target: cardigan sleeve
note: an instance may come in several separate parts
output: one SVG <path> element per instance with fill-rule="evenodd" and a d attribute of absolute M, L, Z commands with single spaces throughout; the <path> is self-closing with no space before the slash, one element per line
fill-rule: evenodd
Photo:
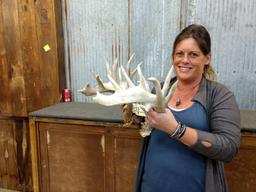
<path fill-rule="evenodd" d="M 237 104 L 234 94 L 224 86 L 216 86 L 210 93 L 207 97 L 211 97 L 211 100 L 209 108 L 209 120 L 210 132 L 208 132 L 197 130 L 198 136 L 198 140 L 191 148 L 195 151 L 211 159 L 227 162 L 231 161 L 234 158 L 238 151 L 240 143 L 240 111 Z"/>

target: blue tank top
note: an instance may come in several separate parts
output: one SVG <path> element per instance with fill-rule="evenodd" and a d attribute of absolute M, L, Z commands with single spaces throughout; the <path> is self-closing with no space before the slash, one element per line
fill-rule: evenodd
<path fill-rule="evenodd" d="M 168 134 L 157 129 L 153 129 L 147 151 L 143 176 L 142 181 L 141 192 L 205 192 L 205 174 L 206 158 L 202 155 L 193 151 L 188 147 L 176 140 L 171 139 Z M 191 106 L 183 110 L 178 111 L 173 109 L 170 109 L 174 115 L 177 121 L 180 121 L 190 127 L 205 131 L 209 131 L 209 126 L 207 113 L 202 105 L 195 101 Z"/>

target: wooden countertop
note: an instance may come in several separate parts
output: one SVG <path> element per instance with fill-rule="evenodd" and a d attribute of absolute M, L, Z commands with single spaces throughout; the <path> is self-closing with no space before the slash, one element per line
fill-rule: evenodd
<path fill-rule="evenodd" d="M 64 103 L 61 103 L 54 105 L 29 113 L 29 116 L 36 117 L 58 118 L 65 119 L 86 120 L 109 122 L 123 122 L 122 115 L 122 111 L 120 107 L 116 106 L 106 107 L 98 104 L 92 103 L 69 102 L 68 102 Z"/>
<path fill-rule="evenodd" d="M 256 132 L 256 111 L 252 111 L 242 110 L 240 111 L 241 119 L 241 127 L 243 131 L 249 131 Z"/>
<path fill-rule="evenodd" d="M 88 120 L 104 122 L 118 122 L 123 123 L 122 116 L 122 111 L 119 106 L 114 106 L 108 107 L 93 103 L 70 102 L 65 103 L 61 103 L 44 108 L 33 112 L 29 113 L 29 116 L 34 117 L 41 117 L 54 118 L 69 119 L 84 120 Z M 251 111 L 241 110 L 241 123 L 242 131 L 247 131 L 256 132 L 256 111 Z"/>

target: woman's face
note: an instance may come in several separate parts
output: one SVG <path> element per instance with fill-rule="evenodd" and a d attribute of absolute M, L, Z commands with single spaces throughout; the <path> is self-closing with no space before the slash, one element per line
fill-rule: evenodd
<path fill-rule="evenodd" d="M 210 52 L 206 57 L 200 49 L 196 41 L 192 38 L 187 38 L 178 43 L 174 51 L 173 60 L 174 69 L 175 69 L 177 77 L 180 81 L 187 82 L 189 82 L 200 81 L 203 73 L 204 67 L 204 66 L 209 64 L 210 62 L 211 56 Z"/>

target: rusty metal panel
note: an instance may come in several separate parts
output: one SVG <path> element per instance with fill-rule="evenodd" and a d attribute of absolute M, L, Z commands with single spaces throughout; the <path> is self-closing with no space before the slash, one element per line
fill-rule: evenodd
<path fill-rule="evenodd" d="M 212 55 L 213 57 L 212 64 L 217 74 L 217 79 L 227 85 L 234 93 L 241 109 L 252 110 L 256 110 L 256 45 L 255 47 L 256 39 L 256 0 L 217 0 L 213 1 L 209 0 L 191 0 L 187 1 L 186 14 L 186 25 L 193 23 L 198 23 L 206 26 L 211 34 L 212 38 Z"/>
<path fill-rule="evenodd" d="M 131 6 L 132 8 L 131 13 L 132 17 L 131 26 L 131 49 L 136 55 L 135 59 L 136 63 L 143 62 L 143 72 L 146 77 L 155 77 L 160 80 L 163 80 L 171 66 L 171 59 L 172 43 L 180 28 L 180 12 L 181 2 L 179 1 L 163 0 L 159 1 L 151 0 L 147 0 L 143 1 L 139 0 L 133 0 Z"/>
<path fill-rule="evenodd" d="M 63 12 L 63 17 L 65 36 L 66 60 L 66 69 L 68 82 L 68 86 L 72 91 L 74 101 L 87 101 L 91 98 L 83 96 L 80 92 L 78 94 L 77 90 L 82 88 L 86 82 L 92 82 L 92 86 L 96 84 L 94 77 L 95 72 L 96 73 L 100 74 L 103 79 L 106 79 L 106 71 L 105 60 L 112 64 L 113 56 L 119 54 L 120 62 L 127 62 L 128 36 L 127 25 L 128 27 L 128 1 L 118 0 L 105 1 L 99 0 L 87 1 L 81 0 L 73 1 L 63 0 L 63 4 L 65 12 Z"/>
<path fill-rule="evenodd" d="M 233 91 L 236 96 L 241 109 L 256 110 L 256 65 L 255 61 L 256 53 L 255 41 L 256 23 L 256 12 L 254 11 L 256 7 L 256 1 L 252 0 L 228 0 L 224 1 L 220 0 L 182 0 L 178 1 L 170 0 L 163 0 L 159 1 L 149 0 L 141 1 L 137 0 L 85 1 L 80 0 L 74 1 L 62 0 L 64 8 L 63 17 L 65 36 L 67 83 L 73 94 L 74 101 L 91 101 L 91 99 L 80 94 L 76 91 L 82 87 L 85 82 L 91 82 L 96 85 L 94 78 L 93 73 L 99 73 L 102 78 L 106 80 L 105 64 L 105 60 L 112 62 L 114 55 L 119 55 L 121 64 L 126 64 L 129 55 L 136 53 L 132 65 L 133 68 L 139 62 L 143 61 L 143 72 L 146 77 L 154 76 L 161 80 L 166 74 L 171 64 L 171 57 L 172 45 L 174 38 L 181 28 L 189 24 L 194 23 L 202 24 L 206 26 L 210 32 L 212 37 L 212 53 L 213 57 L 212 64 L 216 71 L 218 80 L 224 83 Z"/>
<path fill-rule="evenodd" d="M 106 73 L 105 60 L 111 63 L 115 55 L 119 55 L 121 64 L 125 65 L 128 59 L 128 55 L 135 54 L 134 60 L 132 62 L 132 68 L 140 62 L 144 62 L 143 67 L 143 72 L 146 77 L 154 76 L 160 79 L 166 75 L 171 65 L 170 59 L 171 47 L 174 37 L 179 32 L 180 18 L 180 1 L 165 0 L 157 1 L 151 0 L 141 1 L 137 0 L 131 1 L 118 0 L 104 1 L 101 0 L 87 1 L 80 0 L 74 1 L 63 0 L 63 18 L 65 38 L 65 42 L 67 82 L 68 86 L 72 91 L 74 101 L 91 101 L 91 98 L 82 95 L 76 91 L 83 87 L 86 81 L 96 84 L 93 73 L 98 73 L 103 79 L 107 80 Z"/>

